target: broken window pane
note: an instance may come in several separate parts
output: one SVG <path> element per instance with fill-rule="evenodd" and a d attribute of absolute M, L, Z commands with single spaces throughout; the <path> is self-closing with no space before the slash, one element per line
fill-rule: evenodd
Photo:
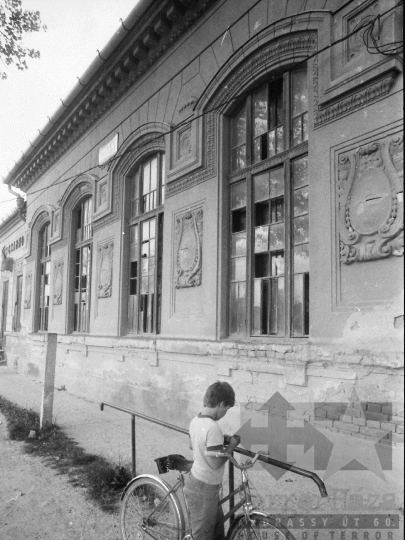
<path fill-rule="evenodd" d="M 232 212 L 232 233 L 241 232 L 246 230 L 246 209 L 244 208 L 245 209 L 236 210 Z"/>
<path fill-rule="evenodd" d="M 269 85 L 269 124 L 270 122 L 269 129 L 271 130 L 283 124 L 283 83 L 282 79 L 278 79 Z"/>
<path fill-rule="evenodd" d="M 276 223 L 284 221 L 284 199 L 283 197 L 271 201 L 271 223 Z"/>
<path fill-rule="evenodd" d="M 251 280 L 244 286 L 251 287 L 248 295 L 249 303 L 244 306 L 251 309 L 251 331 L 253 335 L 273 335 L 277 336 L 308 335 L 309 327 L 309 302 L 305 299 L 309 286 L 309 193 L 307 156 L 293 159 L 284 152 L 291 145 L 301 145 L 308 137 L 308 101 L 306 69 L 299 69 L 272 80 L 266 85 L 254 89 L 232 120 L 231 127 L 231 147 L 233 168 L 250 167 L 243 182 L 243 197 L 238 197 L 231 187 L 231 258 L 248 258 L 250 266 L 243 274 L 237 271 L 238 262 L 233 260 L 231 271 L 234 281 L 250 274 Z M 295 277 L 302 274 L 302 303 L 301 323 L 297 322 L 297 315 L 294 311 L 294 302 L 299 302 L 299 290 L 294 301 Z M 243 324 L 239 325 L 237 313 L 232 313 L 231 329 L 246 327 L 245 314 L 243 310 Z M 255 164 L 269 159 L 269 170 Z M 233 285 L 234 295 L 231 305 L 237 306 L 237 291 Z M 298 335 L 293 324 L 302 324 Z M 291 305 L 285 306 L 286 296 Z"/>
<path fill-rule="evenodd" d="M 256 204 L 255 207 L 255 226 L 265 225 L 269 223 L 270 221 L 270 208 L 269 201 L 264 201 L 266 202 L 261 202 Z"/>
<path fill-rule="evenodd" d="M 269 277 L 270 274 L 269 255 L 268 253 L 261 253 L 255 255 L 255 271 L 254 276 L 255 278 L 264 277 Z"/>

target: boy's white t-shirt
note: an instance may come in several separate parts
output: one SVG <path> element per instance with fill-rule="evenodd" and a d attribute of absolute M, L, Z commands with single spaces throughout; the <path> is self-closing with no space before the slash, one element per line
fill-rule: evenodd
<path fill-rule="evenodd" d="M 210 417 L 202 415 L 198 415 L 191 421 L 189 430 L 193 451 L 194 462 L 191 471 L 192 475 L 197 479 L 207 484 L 214 485 L 218 485 L 222 483 L 225 465 L 216 470 L 212 469 L 205 454 L 207 448 L 222 450 L 224 446 L 224 435 L 217 421 Z"/>

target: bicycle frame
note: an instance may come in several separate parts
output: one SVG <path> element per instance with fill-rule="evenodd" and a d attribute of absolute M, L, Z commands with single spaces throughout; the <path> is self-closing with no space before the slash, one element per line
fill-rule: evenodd
<path fill-rule="evenodd" d="M 184 492 L 185 482 L 184 478 L 185 468 L 170 467 L 166 464 L 169 470 L 177 470 L 180 474 L 177 481 L 173 487 L 163 480 L 157 477 L 150 475 L 141 475 L 133 479 L 126 487 L 122 496 L 123 499 L 127 491 L 132 484 L 143 477 L 148 478 L 152 478 L 160 484 L 164 489 L 166 493 L 149 515 L 143 517 L 141 525 L 141 529 L 147 533 L 153 540 L 162 540 L 162 537 L 167 540 L 173 540 L 179 538 L 180 532 L 180 540 L 194 540 L 191 528 L 191 519 L 189 506 Z M 242 465 L 236 462 L 231 455 L 224 455 L 220 453 L 215 453 L 214 457 L 227 457 L 241 472 L 241 484 L 218 502 L 221 505 L 230 500 L 230 508 L 228 513 L 222 519 L 220 524 L 223 525 L 226 521 L 231 520 L 231 531 L 232 529 L 232 518 L 241 507 L 244 514 L 239 514 L 235 519 L 245 518 L 246 524 L 250 523 L 253 525 L 257 516 L 270 517 L 265 513 L 261 512 L 258 508 L 253 505 L 248 478 L 247 469 L 251 468 L 259 457 L 261 453 L 257 453 L 252 461 L 248 461 Z M 165 503 L 170 497 L 177 510 L 177 514 L 180 518 L 178 525 L 166 523 L 163 524 L 173 531 L 173 537 L 159 531 L 159 538 L 154 537 L 152 528 L 150 531 L 149 527 L 153 527 L 158 522 L 159 518 L 155 519 L 153 517 Z M 179 490 L 180 486 L 182 491 L 184 506 L 176 496 L 176 492 Z M 234 497 L 237 493 L 241 494 L 241 500 L 236 504 L 234 504 Z M 187 523 L 183 518 L 182 505 L 186 510 Z M 158 472 L 167 472 L 164 468 Z M 248 529 L 248 539 L 250 540 L 250 533 Z M 322 491 L 320 487 L 321 495 Z"/>
<path fill-rule="evenodd" d="M 238 493 L 243 492 L 243 496 L 239 502 L 234 506 L 230 510 L 224 517 L 220 524 L 224 524 L 228 520 L 242 507 L 247 518 L 249 518 L 249 514 L 254 510 L 257 512 L 252 503 L 248 477 L 246 470 L 242 470 L 241 473 L 242 477 L 242 481 L 240 485 L 225 497 L 220 500 L 219 504 L 221 505 L 228 501 L 232 497 Z M 190 527 L 191 519 L 189 507 L 183 489 L 185 484 L 184 479 L 184 473 L 180 473 L 178 480 L 175 485 L 171 487 L 161 480 L 162 484 L 170 489 L 159 503 L 152 511 L 149 515 L 144 525 L 146 529 L 146 526 L 152 517 L 172 494 L 176 493 L 179 489 L 181 487 L 187 513 L 187 521 L 185 529 L 180 529 L 183 535 L 181 539 L 193 538 L 192 531 Z M 124 497 L 126 490 L 123 491 L 122 498 Z M 169 540 L 173 540 L 168 536 L 164 535 Z M 167 523 L 166 526 L 170 527 Z"/>
<path fill-rule="evenodd" d="M 248 518 L 249 513 L 253 511 L 254 509 L 252 502 L 247 472 L 246 470 L 242 470 L 241 473 L 242 477 L 242 481 L 240 485 L 225 497 L 219 501 L 221 505 L 227 501 L 232 497 L 238 493 L 243 492 L 244 494 L 240 501 L 230 509 L 230 511 L 226 514 L 221 522 L 222 525 L 229 519 L 243 506 L 244 513 Z"/>

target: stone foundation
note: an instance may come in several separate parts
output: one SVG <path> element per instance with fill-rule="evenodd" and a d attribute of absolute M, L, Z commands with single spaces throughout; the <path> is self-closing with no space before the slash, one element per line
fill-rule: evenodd
<path fill-rule="evenodd" d="M 241 409 L 258 408 L 278 392 L 291 403 L 300 403 L 301 410 L 289 411 L 290 418 L 305 420 L 324 429 L 340 432 L 352 437 L 385 439 L 394 443 L 403 442 L 404 426 L 402 355 L 394 352 L 377 355 L 365 350 L 340 350 L 308 344 L 254 344 L 229 341 L 213 341 L 158 339 L 107 338 L 86 336 L 59 336 L 58 341 L 55 386 L 94 401 L 108 401 L 185 427 L 201 405 L 203 393 L 210 383 L 218 379 L 228 381 L 234 388 L 240 406 L 232 410 L 228 420 L 229 429 L 238 429 Z M 45 336 L 38 334 L 9 334 L 7 359 L 10 366 L 14 365 L 18 372 L 32 378 L 42 380 L 44 375 Z M 354 402 L 352 393 L 354 389 L 358 398 Z"/>

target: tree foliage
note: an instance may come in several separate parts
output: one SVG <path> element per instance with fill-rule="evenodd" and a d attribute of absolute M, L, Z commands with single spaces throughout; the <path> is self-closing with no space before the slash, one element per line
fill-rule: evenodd
<path fill-rule="evenodd" d="M 21 5 L 22 0 L 0 0 L 0 58 L 6 66 L 14 64 L 19 70 L 27 69 L 27 58 L 40 58 L 40 53 L 38 50 L 24 46 L 22 39 L 25 34 L 42 30 L 46 30 L 46 26 L 41 24 L 40 13 L 37 11 L 24 10 Z M 7 73 L 0 68 L 0 78 L 3 79 L 7 78 Z"/>

